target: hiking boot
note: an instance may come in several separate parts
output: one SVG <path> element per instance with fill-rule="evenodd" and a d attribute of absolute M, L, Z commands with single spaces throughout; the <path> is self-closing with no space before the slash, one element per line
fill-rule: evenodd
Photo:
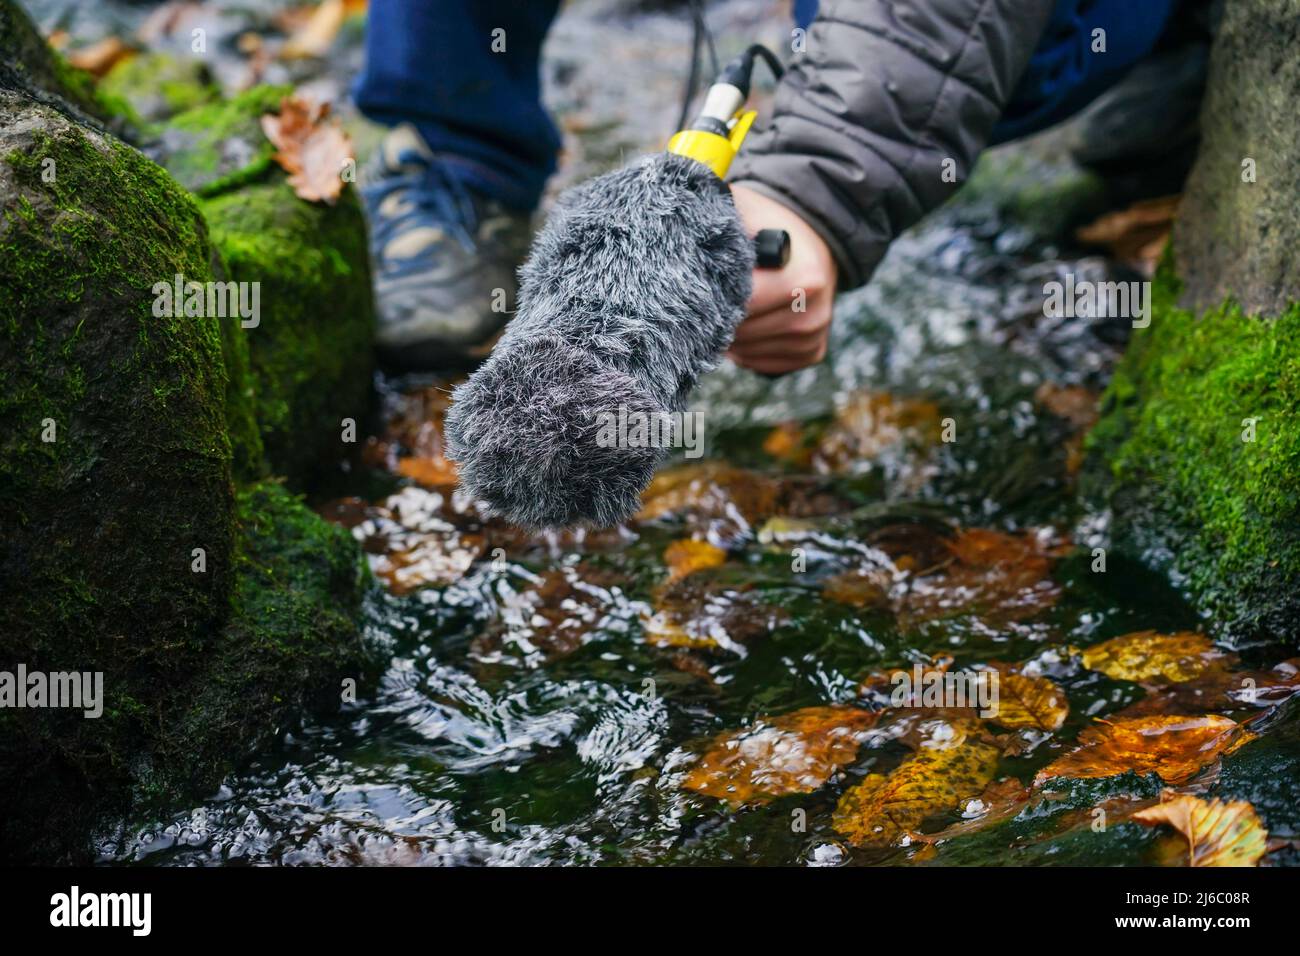
<path fill-rule="evenodd" d="M 518 269 L 528 249 L 531 216 L 510 209 L 470 189 L 452 175 L 449 168 L 462 159 L 434 155 L 415 128 L 405 124 L 392 129 L 361 175 L 361 191 L 368 218 L 378 320 L 377 345 L 380 358 L 390 365 L 418 369 L 472 365 L 486 355 L 514 310 Z"/>

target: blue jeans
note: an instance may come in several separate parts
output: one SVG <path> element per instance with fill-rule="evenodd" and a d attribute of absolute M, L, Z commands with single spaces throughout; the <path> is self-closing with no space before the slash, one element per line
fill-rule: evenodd
<path fill-rule="evenodd" d="M 366 115 L 382 123 L 412 122 L 434 151 L 448 158 L 448 169 L 465 184 L 511 207 L 534 209 L 554 168 L 561 138 L 541 103 L 540 51 L 561 0 L 371 0 L 367 36 L 367 63 L 355 89 L 356 102 Z M 1154 48 L 1178 0 L 1060 0 L 992 139 L 998 143 L 1043 129 L 1073 114 L 1114 83 Z M 818 0 L 794 0 L 795 21 L 806 28 L 816 14 Z M 1093 30 L 1105 30 L 1106 53 L 1092 53 Z M 506 44 L 505 52 L 493 52 L 493 39 Z"/>

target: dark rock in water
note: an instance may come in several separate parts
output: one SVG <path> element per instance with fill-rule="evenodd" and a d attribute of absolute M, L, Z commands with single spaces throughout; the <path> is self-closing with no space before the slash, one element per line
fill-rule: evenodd
<path fill-rule="evenodd" d="M 1294 46 L 1296 4 L 1291 0 L 1271 0 L 1253 5 L 1228 5 L 1213 47 L 1201 147 L 1175 227 L 1174 253 L 1156 277 L 1149 328 L 1137 328 L 1103 402 L 1103 417 L 1089 440 L 1095 453 L 1088 484 L 1111 499 L 1115 543 L 1143 556 L 1150 565 L 1173 573 L 1221 635 L 1241 639 L 1290 637 L 1300 619 L 1300 420 L 1300 270 L 1293 256 L 1300 230 L 1300 115 L 1279 91 L 1300 82 Z M 1257 182 L 1243 181 L 1246 158 L 1257 164 Z"/>
<path fill-rule="evenodd" d="M 263 474 L 283 469 L 262 459 L 262 433 L 274 437 L 316 420 L 296 406 L 314 388 L 360 413 L 368 386 L 370 299 L 362 229 L 355 203 L 317 211 L 294 197 L 281 178 L 260 183 L 248 201 L 269 206 L 240 233 L 216 210 L 228 255 L 223 259 L 191 194 L 143 154 L 80 118 L 82 112 L 52 92 L 28 91 L 41 72 L 6 58 L 0 91 L 0 465 L 0 693 L 12 693 L 17 672 L 103 675 L 97 706 L 0 706 L 0 859 L 47 862 L 86 860 L 91 829 L 106 818 L 212 790 L 233 764 L 310 710 L 336 708 L 344 676 L 365 684 L 372 662 L 360 635 L 361 601 L 371 582 L 356 544 Z M 264 312 L 253 328 L 206 305 L 217 281 L 265 282 Z M 337 421 L 293 447 L 303 476 L 307 455 L 321 452 L 321 434 L 339 448 Z M 3 53 L 11 55 L 9 23 L 22 13 L 0 0 Z M 198 312 L 185 309 L 194 288 L 200 292 Z"/>

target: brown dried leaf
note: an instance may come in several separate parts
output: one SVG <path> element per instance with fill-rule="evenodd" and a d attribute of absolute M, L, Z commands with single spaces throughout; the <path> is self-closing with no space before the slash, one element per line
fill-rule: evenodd
<path fill-rule="evenodd" d="M 109 36 L 101 40 L 72 52 L 66 56 L 68 63 L 78 69 L 84 70 L 97 77 L 104 77 L 115 65 L 136 55 L 137 51 L 115 36 Z"/>
<path fill-rule="evenodd" d="M 690 576 L 667 582 L 655 591 L 653 608 L 640 619 L 647 642 L 655 646 L 671 648 L 720 649 L 743 655 L 744 644 L 770 631 L 785 620 L 785 612 L 778 608 L 766 606 L 744 588 L 713 590 L 696 578 Z"/>
<path fill-rule="evenodd" d="M 1255 867 L 1267 851 L 1268 834 L 1250 803 L 1243 801 L 1223 802 L 1217 799 L 1209 801 L 1193 796 L 1177 796 L 1166 790 L 1163 803 L 1133 813 L 1132 818 L 1149 826 L 1168 824 L 1180 832 L 1187 841 L 1186 865 L 1197 867 Z"/>
<path fill-rule="evenodd" d="M 906 592 L 899 601 L 898 615 L 900 627 L 910 629 L 920 624 L 964 614 L 973 614 L 991 625 L 1002 625 L 1031 617 L 1053 606 L 1062 592 L 1050 575 L 1057 549 L 1033 531 L 1018 536 L 985 529 L 968 529 L 960 532 L 946 543 L 951 560 L 930 573 L 922 572 L 910 581 Z"/>
<path fill-rule="evenodd" d="M 1115 776 L 1131 770 L 1139 774 L 1156 773 L 1168 784 L 1185 783 L 1220 757 L 1246 742 L 1252 736 L 1230 718 L 1214 715 L 1197 717 L 1167 716 L 1116 719 L 1085 728 L 1078 737 L 1076 748 L 1040 770 L 1035 779 L 1035 786 L 1055 777 L 1098 778 Z"/>
<path fill-rule="evenodd" d="M 1163 634 L 1147 630 L 1123 635 L 1084 649 L 1080 656 L 1085 667 L 1115 679 L 1137 682 L 1160 681 L 1175 683 L 1192 680 L 1214 670 L 1222 670 L 1236 663 L 1235 656 L 1220 650 L 1206 636 L 1192 632 Z"/>
<path fill-rule="evenodd" d="M 878 716 L 870 711 L 844 707 L 814 706 L 775 718 L 761 718 L 751 727 L 719 735 L 682 780 L 684 788 L 731 803 L 733 807 L 761 804 L 788 794 L 813 792 L 825 784 L 836 772 L 855 758 L 860 744 L 860 733 L 873 725 Z"/>
<path fill-rule="evenodd" d="M 1148 276 L 1152 276 L 1172 228 L 1182 196 L 1172 195 L 1138 201 L 1126 209 L 1108 213 L 1076 231 L 1076 237 L 1084 244 L 1103 247 L 1114 257 L 1135 267 Z"/>
<path fill-rule="evenodd" d="M 322 58 L 329 52 L 348 14 L 346 3 L 342 0 L 323 0 L 300 25 L 285 42 L 279 53 L 280 59 Z"/>
<path fill-rule="evenodd" d="M 918 830 L 927 817 L 954 809 L 963 799 L 980 793 L 993 777 L 999 756 L 996 748 L 964 736 L 951 746 L 923 748 L 887 775 L 871 774 L 840 797 L 831 824 L 851 844 L 857 846 L 889 846 Z"/>
<path fill-rule="evenodd" d="M 323 201 L 332 204 L 342 192 L 344 181 L 342 173 L 347 163 L 354 158 L 350 139 L 337 121 L 328 117 L 330 107 L 292 95 L 284 98 L 279 114 L 268 114 L 261 117 L 261 126 L 268 139 L 276 146 L 275 160 L 288 174 L 288 182 L 298 196 L 306 201 Z"/>
<path fill-rule="evenodd" d="M 610 608 L 614 603 L 613 587 L 617 584 L 616 575 L 581 563 L 545 571 L 531 586 L 519 591 L 503 590 L 499 620 L 471 642 L 470 655 L 482 662 L 495 662 L 510 648 L 521 653 L 525 665 L 535 666 L 557 660 L 581 648 L 605 623 Z"/>

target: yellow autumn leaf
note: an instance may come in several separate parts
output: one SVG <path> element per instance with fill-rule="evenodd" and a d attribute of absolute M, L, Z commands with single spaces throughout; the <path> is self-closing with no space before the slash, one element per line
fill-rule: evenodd
<path fill-rule="evenodd" d="M 1035 780 L 1036 785 L 1053 777 L 1098 778 L 1114 776 L 1130 771 L 1141 774 L 1156 773 L 1167 783 L 1176 784 L 1186 782 L 1222 755 L 1232 751 L 1251 738 L 1234 720 L 1223 716 L 1206 715 L 1197 717 L 1165 716 L 1116 719 L 1085 728 L 1079 735 L 1076 748 L 1040 770 Z"/>
<path fill-rule="evenodd" d="M 1224 802 L 1217 799 L 1209 801 L 1193 796 L 1175 796 L 1157 805 L 1135 812 L 1132 818 L 1149 826 L 1168 824 L 1181 833 L 1188 843 L 1187 865 L 1195 867 L 1255 867 L 1267 851 L 1267 833 L 1249 801 Z"/>
<path fill-rule="evenodd" d="M 697 571 L 722 565 L 726 559 L 726 551 L 708 542 L 691 539 L 673 541 L 665 550 L 663 557 L 664 562 L 669 568 L 670 580 L 680 579 Z"/>
<path fill-rule="evenodd" d="M 761 804 L 786 794 L 811 792 L 823 786 L 836 771 L 853 760 L 858 750 L 860 733 L 875 723 L 877 713 L 847 707 L 813 706 L 776 718 L 762 718 L 751 727 L 719 736 L 685 776 L 682 787 L 729 802 L 734 806 Z"/>
<path fill-rule="evenodd" d="M 979 794 L 993 777 L 999 756 L 998 749 L 962 734 L 948 746 L 923 748 L 888 774 L 872 774 L 842 795 L 833 814 L 832 825 L 850 844 L 857 846 L 887 846 L 896 844 L 901 837 L 915 830 L 930 816 L 954 809 L 962 800 Z"/>
<path fill-rule="evenodd" d="M 1137 682 L 1159 680 L 1175 683 L 1193 680 L 1212 669 L 1227 666 L 1233 657 L 1219 649 L 1205 636 L 1194 632 L 1164 634 L 1149 630 L 1124 635 L 1084 649 L 1080 655 L 1085 667 L 1115 679 Z"/>
<path fill-rule="evenodd" d="M 1008 729 L 1030 728 L 1050 732 L 1060 729 L 1069 714 L 1068 700 L 1063 690 L 1047 677 L 1026 675 L 1003 665 L 993 667 L 987 674 L 996 676 L 997 701 L 993 708 L 996 713 L 988 718 L 991 722 Z"/>

